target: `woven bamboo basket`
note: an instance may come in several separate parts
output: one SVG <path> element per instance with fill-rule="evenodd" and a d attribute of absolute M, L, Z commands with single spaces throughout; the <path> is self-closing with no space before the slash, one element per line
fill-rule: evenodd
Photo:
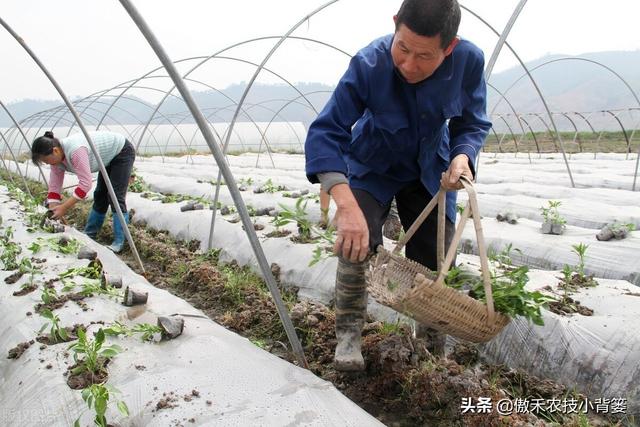
<path fill-rule="evenodd" d="M 370 272 L 369 292 L 379 302 L 403 313 L 429 327 L 458 338 L 477 343 L 489 341 L 499 333 L 509 322 L 510 318 L 494 310 L 488 259 L 485 246 L 475 190 L 470 181 L 461 177 L 461 182 L 469 196 L 469 200 L 463 212 L 448 251 L 445 258 L 444 241 L 446 191 L 441 188 L 393 250 L 389 251 L 380 246 Z M 486 304 L 444 284 L 444 280 L 452 262 L 466 222 L 471 214 L 476 232 L 482 270 L 482 276 L 486 297 Z M 438 272 L 433 272 L 424 266 L 401 255 L 400 251 L 431 212 L 438 204 Z"/>

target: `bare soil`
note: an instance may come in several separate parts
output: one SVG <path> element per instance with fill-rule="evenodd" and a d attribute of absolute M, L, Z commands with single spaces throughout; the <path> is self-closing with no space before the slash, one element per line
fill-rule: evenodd
<path fill-rule="evenodd" d="M 413 337 L 408 327 L 400 326 L 390 331 L 381 322 L 367 322 L 363 332 L 363 354 L 367 368 L 361 373 L 345 373 L 334 370 L 332 361 L 336 343 L 334 332 L 335 315 L 332 308 L 317 303 L 297 301 L 295 289 L 281 289 L 312 372 L 331 382 L 348 397 L 385 424 L 396 426 L 542 426 L 551 424 L 531 414 L 517 414 L 502 416 L 494 412 L 488 414 L 462 413 L 461 404 L 463 397 L 491 397 L 494 403 L 503 398 L 565 398 L 569 396 L 582 397 L 562 385 L 500 366 L 488 365 L 479 360 L 478 351 L 473 344 L 460 344 L 445 358 L 434 357 L 427 349 L 430 343 Z M 218 262 L 215 250 L 204 255 L 194 252 L 195 244 L 176 242 L 165 231 L 155 231 L 139 224 L 131 230 L 146 269 L 146 278 L 155 286 L 166 289 L 188 301 L 217 322 L 247 337 L 261 347 L 293 363 L 296 359 L 291 352 L 274 304 L 265 284 L 254 274 L 234 263 L 223 265 Z M 544 419 L 568 426 L 579 424 L 570 415 L 544 414 Z M 168 394 L 156 404 L 156 411 L 177 405 L 178 395 Z M 128 249 L 121 256 L 134 271 L 138 269 Z M 590 421 L 597 421 L 595 415 L 588 414 Z M 108 243 L 109 235 L 102 237 Z"/>
<path fill-rule="evenodd" d="M 38 286 L 34 283 L 30 284 L 30 285 L 23 287 L 19 290 L 12 293 L 13 296 L 23 296 L 28 294 L 38 289 Z"/>
<path fill-rule="evenodd" d="M 71 389 L 80 390 L 88 387 L 94 384 L 102 384 L 106 382 L 108 378 L 108 372 L 106 368 L 109 362 L 109 359 L 103 359 L 99 361 L 101 367 L 97 372 L 83 371 L 77 374 L 73 374 L 73 370 L 80 366 L 77 364 L 72 365 L 74 366 L 69 367 L 66 373 L 67 379 L 67 384 Z"/>
<path fill-rule="evenodd" d="M 10 359 L 18 359 L 34 342 L 34 340 L 24 342 L 20 343 L 15 347 L 9 350 L 7 358 Z"/>
<path fill-rule="evenodd" d="M 13 284 L 17 282 L 24 274 L 24 273 L 20 271 L 17 271 L 15 272 L 4 279 L 4 280 L 6 284 Z"/>

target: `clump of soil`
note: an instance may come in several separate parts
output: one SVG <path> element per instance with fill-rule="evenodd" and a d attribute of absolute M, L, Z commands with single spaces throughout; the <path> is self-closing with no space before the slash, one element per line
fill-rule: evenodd
<path fill-rule="evenodd" d="M 593 310 L 587 307 L 582 305 L 579 301 L 575 300 L 568 296 L 557 301 L 550 302 L 548 306 L 550 311 L 560 315 L 566 315 L 573 314 L 577 313 L 586 316 L 592 316 L 594 312 Z"/>
<path fill-rule="evenodd" d="M 36 290 L 39 287 L 34 283 L 31 284 L 23 287 L 19 290 L 12 293 L 13 296 L 23 296 L 28 294 Z"/>
<path fill-rule="evenodd" d="M 20 343 L 15 347 L 9 350 L 7 358 L 10 359 L 18 359 L 33 343 L 34 345 L 34 340 L 24 342 Z"/>
<path fill-rule="evenodd" d="M 163 393 L 163 397 L 156 403 L 156 407 L 155 412 L 163 409 L 168 409 L 177 407 L 178 398 L 172 390 L 171 392 L 167 393 Z"/>
<path fill-rule="evenodd" d="M 13 284 L 17 282 L 24 274 L 24 273 L 20 271 L 17 271 L 15 272 L 4 279 L 4 280 L 6 284 Z"/>
<path fill-rule="evenodd" d="M 65 374 L 67 377 L 67 384 L 71 389 L 80 390 L 90 386 L 93 384 L 101 384 L 107 381 L 108 377 L 108 372 L 106 368 L 111 359 L 101 359 L 97 362 L 100 367 L 97 372 L 92 372 L 85 370 L 76 374 L 72 373 L 74 369 L 78 368 L 81 364 L 75 364 L 69 368 Z"/>
<path fill-rule="evenodd" d="M 53 345 L 72 341 L 77 339 L 77 334 L 79 329 L 87 330 L 86 326 L 82 324 L 75 324 L 71 329 L 67 329 L 67 339 L 65 340 L 52 341 L 50 335 L 46 334 L 47 335 L 40 335 L 36 337 L 36 341 L 46 345 Z"/>
<path fill-rule="evenodd" d="M 39 313 L 44 309 L 48 309 L 52 311 L 56 309 L 60 308 L 68 301 L 74 301 L 78 303 L 82 307 L 80 302 L 87 297 L 79 293 L 69 293 L 61 295 L 54 299 L 50 302 L 46 304 L 42 303 L 38 303 L 34 308 L 35 311 Z"/>
<path fill-rule="evenodd" d="M 270 232 L 265 234 L 265 237 L 277 238 L 280 237 L 285 237 L 291 234 L 291 230 L 280 229 L 282 230 L 274 230 Z"/>

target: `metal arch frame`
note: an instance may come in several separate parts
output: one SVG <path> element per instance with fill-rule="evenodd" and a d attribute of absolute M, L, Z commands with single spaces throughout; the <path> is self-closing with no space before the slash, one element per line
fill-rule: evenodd
<path fill-rule="evenodd" d="M 502 114 L 498 113 L 495 115 L 504 122 L 507 127 L 508 130 L 511 135 L 515 145 L 516 151 L 516 153 L 518 149 L 518 145 L 517 140 L 513 131 L 511 127 Z M 498 149 L 500 153 L 503 153 L 501 145 L 502 141 L 504 138 L 505 135 L 506 137 L 507 132 L 504 133 L 502 138 L 498 139 L 497 137 L 497 133 L 493 127 L 492 125 L 492 130 L 496 136 L 496 137 L 498 144 Z M 523 130 L 524 132 L 524 127 Z"/>
<path fill-rule="evenodd" d="M 574 120 L 569 117 L 568 113 L 564 112 L 553 113 L 555 114 L 564 116 L 572 125 L 575 131 L 574 137 L 573 138 L 573 142 L 578 144 L 579 152 L 582 153 L 583 151 L 582 142 L 580 141 L 578 128 Z"/>
<path fill-rule="evenodd" d="M 10 119 L 14 124 L 14 126 L 19 132 L 22 136 L 30 152 L 31 148 L 31 145 L 28 140 L 24 131 L 12 114 L 0 99 L 0 105 Z M 39 170 L 42 181 L 46 186 L 48 183 L 41 167 L 38 163 L 36 166 Z M 27 166 L 25 173 L 28 173 L 28 161 Z M 7 130 L 7 132 L 14 128 L 12 127 Z"/>
<path fill-rule="evenodd" d="M 621 75 L 611 68 L 603 64 L 598 61 L 586 58 L 576 57 L 564 57 L 550 60 L 536 66 L 527 71 L 527 74 L 522 75 L 518 78 L 505 90 L 505 94 L 520 81 L 524 77 L 537 69 L 552 63 L 563 61 L 569 61 L 571 60 L 587 62 L 601 67 L 605 69 L 611 73 L 621 81 L 627 88 L 631 94 L 634 98 L 640 108 L 640 99 L 637 94 L 630 85 Z M 500 102 L 498 101 L 494 107 L 494 111 Z M 625 136 L 626 139 L 626 133 Z"/>
<path fill-rule="evenodd" d="M 536 81 L 531 74 L 527 66 L 516 52 L 505 39 L 504 44 L 516 58 L 526 73 L 539 96 L 554 128 L 556 138 L 560 144 L 564 161 L 572 185 L 575 189 L 575 184 L 567 158 L 564 149 L 562 140 L 545 98 L 542 93 Z M 463 5 L 459 6 L 468 12 L 478 19 L 500 38 L 501 34 L 479 15 Z"/>
<path fill-rule="evenodd" d="M 230 123 L 230 129 L 233 129 L 240 110 L 244 102 L 256 79 L 271 57 L 287 38 L 301 25 L 310 18 L 339 0 L 329 0 L 328 2 L 320 6 L 304 17 L 295 24 L 281 37 L 277 41 L 271 49 L 266 55 L 247 84 L 239 102 L 238 106 Z M 211 249 L 214 231 L 216 210 L 215 209 L 212 213 L 208 243 L 208 247 Z M 216 204 L 219 197 L 221 175 L 219 170 L 214 199 L 214 205 Z M 226 136 L 223 148 L 223 154 L 227 150 L 230 138 L 231 132 L 229 131 Z M 310 102 L 311 107 L 315 109 Z"/>
<path fill-rule="evenodd" d="M 521 0 L 518 4 L 514 9 L 510 18 L 502 32 L 499 35 L 499 39 L 489 60 L 485 69 L 485 79 L 488 81 L 492 73 L 494 65 L 496 63 L 500 53 L 503 46 L 506 42 L 507 37 L 514 25 L 522 10 L 526 4 L 527 0 Z"/>
<path fill-rule="evenodd" d="M 595 137 L 593 141 L 594 142 L 596 146 L 596 150 L 594 150 L 594 159 L 596 159 L 597 153 L 598 152 L 600 148 L 598 142 L 599 142 L 598 133 L 584 115 L 583 113 L 578 112 L 574 111 L 570 111 L 572 112 L 567 112 L 566 114 L 574 115 L 579 117 L 586 123 L 589 128 L 591 132 Z"/>
<path fill-rule="evenodd" d="M 56 81 L 44 65 L 19 35 L 0 17 L 0 23 L 21 46 L 37 65 L 55 88 L 69 109 L 73 114 L 75 119 L 78 123 L 95 157 L 111 198 L 112 206 L 116 211 L 119 219 L 123 225 L 123 230 L 133 252 L 135 257 L 138 262 L 143 273 L 145 272 L 144 267 L 139 257 L 137 250 L 123 216 L 107 172 L 96 148 L 78 114 L 72 104 Z"/>
<path fill-rule="evenodd" d="M 602 63 L 598 61 L 586 58 L 578 57 L 564 57 L 560 58 L 556 58 L 542 63 L 537 65 L 528 71 L 532 72 L 540 68 L 556 62 L 569 61 L 581 61 L 590 63 L 601 67 L 605 69 L 611 73 L 621 81 L 627 88 L 636 101 L 636 102 L 640 108 L 640 99 L 637 94 L 630 85 L 621 75 L 611 68 Z M 505 93 L 509 91 L 519 81 L 527 75 L 523 74 L 510 85 L 505 91 Z"/>
<path fill-rule="evenodd" d="M 267 150 L 274 168 L 275 164 L 271 155 L 270 147 L 267 143 L 264 131 L 260 128 L 255 120 L 249 115 L 248 110 L 253 107 L 259 106 L 271 112 L 274 111 L 261 105 L 261 103 L 257 103 L 255 104 L 250 104 L 248 109 L 242 109 L 242 112 L 253 124 L 258 132 L 261 136 L 261 141 L 264 140 L 267 146 Z M 191 81 L 198 83 L 215 91 L 223 96 L 233 103 L 231 105 L 237 105 L 237 102 L 220 90 L 208 84 L 201 81 L 190 78 L 184 77 L 184 81 Z M 216 59 L 227 59 L 247 63 L 251 65 L 256 65 L 255 63 L 232 57 L 216 57 Z M 299 141 L 300 139 L 291 126 L 288 120 L 283 120 L 288 124 L 296 136 Z M 282 79 L 293 88 L 295 86 L 286 79 Z M 191 148 L 187 145 L 187 149 Z"/>
<path fill-rule="evenodd" d="M 503 92 L 498 89 L 493 85 L 491 83 L 487 82 L 487 86 L 497 92 L 504 101 L 505 101 L 516 118 L 518 118 L 519 114 L 520 114 L 506 96 Z M 491 111 L 491 115 L 495 114 L 495 109 Z M 521 123 L 520 126 L 523 132 L 525 131 Z"/>
<path fill-rule="evenodd" d="M 298 338 L 279 291 L 278 287 L 254 229 L 246 207 L 244 203 L 232 174 L 226 162 L 224 155 L 216 143 L 208 124 L 195 102 L 188 89 L 174 65 L 145 22 L 133 5 L 127 0 L 120 0 L 120 2 L 146 39 L 174 82 L 178 90 L 192 113 L 212 152 L 220 169 L 224 173 L 225 180 L 239 213 L 246 232 L 255 254 L 267 285 L 272 295 L 281 320 L 289 340 L 301 366 L 308 368 L 303 349 Z"/>
<path fill-rule="evenodd" d="M 277 113 L 279 113 L 291 104 L 295 103 L 301 106 L 306 106 L 302 103 L 298 102 L 299 97 L 297 97 L 287 101 L 286 103 L 281 106 Z M 325 91 L 314 91 L 305 93 L 305 97 L 306 96 L 319 93 L 332 93 L 332 91 L 328 91 L 324 90 Z M 274 115 L 268 123 L 265 129 L 265 135 L 270 127 L 276 116 Z M 258 153 L 256 161 L 256 167 L 258 167 L 259 160 L 260 156 L 260 149 L 262 142 L 262 140 L 258 149 Z M 302 152 L 304 152 L 304 148 L 302 147 Z M 294 132 L 295 134 L 295 129 Z"/>
<path fill-rule="evenodd" d="M 51 111 L 51 114 L 47 117 L 44 120 L 37 131 L 36 134 L 46 125 L 49 120 L 55 119 L 57 121 L 53 124 L 53 128 L 59 125 L 60 120 L 68 114 L 68 110 L 64 104 L 57 107 L 44 111 L 46 112 Z M 150 108 L 152 107 L 141 100 L 134 97 L 127 97 L 125 99 L 131 100 L 139 103 Z M 104 96 L 106 95 L 102 94 L 93 99 L 91 103 L 84 108 L 83 112 L 87 110 L 92 104 L 96 102 Z M 142 125 L 142 120 L 136 116 L 132 114 L 127 110 L 117 107 L 120 109 L 127 112 L 138 120 Z M 37 114 L 30 116 L 23 120 L 37 120 Z M 95 95 L 91 95 L 75 102 L 82 102 Z M 122 126 L 132 139 L 134 139 L 130 132 Z M 159 147 L 156 136 L 152 135 L 158 146 Z M 68 121 L 73 125 L 69 128 L 71 129 L 76 122 Z M 53 117 L 56 115 L 62 113 L 61 117 Z M 109 114 L 107 117 L 115 121 Z M 147 88 L 145 89 L 158 90 L 154 88 Z M 160 116 L 164 117 L 164 114 L 160 113 Z M 169 124 L 172 124 L 170 120 L 167 120 Z M 104 116 L 100 119 L 104 121 Z M 97 118 L 93 117 L 92 118 L 97 121 Z"/>
<path fill-rule="evenodd" d="M 535 117 L 542 123 L 552 137 L 553 133 L 549 126 L 542 117 L 541 113 L 535 112 L 530 112 L 528 113 L 524 113 L 524 116 L 531 116 Z M 558 149 L 558 147 L 553 137 L 550 139 L 552 139 L 556 152 Z M 563 151 L 564 153 L 564 148 Z"/>
<path fill-rule="evenodd" d="M 0 132 L 0 136 L 5 143 L 5 145 L 8 149 L 15 164 L 19 175 L 21 176 L 24 185 L 25 191 L 30 195 L 28 196 L 33 197 L 26 181 L 25 174 L 22 173 L 19 163 L 10 146 L 8 142 L 5 138 L 4 133 Z M 6 165 L 4 161 L 4 152 L 2 156 L 3 160 L 3 164 L 9 173 L 10 172 Z M 0 20 L 1 23 L 1 17 Z"/>
<path fill-rule="evenodd" d="M 520 120 L 525 123 L 530 132 L 538 150 L 539 158 L 540 158 L 542 153 L 541 153 L 539 144 L 536 137 L 535 132 L 532 128 L 528 120 L 526 120 L 524 116 L 520 115 L 519 117 L 518 115 L 518 120 Z M 522 137 L 520 139 L 521 143 L 526 136 L 526 133 L 523 133 Z"/>
<path fill-rule="evenodd" d="M 605 112 L 609 114 L 617 121 L 621 128 L 627 145 L 626 159 L 629 159 L 628 158 L 630 151 L 630 141 L 625 128 L 618 116 L 619 113 L 614 113 L 610 110 L 603 110 L 603 112 Z"/>
<path fill-rule="evenodd" d="M 245 44 L 275 38 L 280 38 L 283 36 L 264 36 L 266 37 L 261 37 L 250 39 L 230 45 L 209 56 L 200 56 L 181 59 L 174 62 L 174 64 L 197 59 L 203 59 L 203 60 L 187 72 L 183 77 L 187 77 L 192 72 L 211 59 L 226 51 Z M 351 58 L 351 55 L 333 45 L 314 39 L 304 37 L 290 36 L 289 38 L 317 43 L 326 46 L 343 53 Z M 164 67 L 159 67 L 150 71 L 137 79 L 133 80 L 133 84 L 140 80 L 145 78 L 151 74 L 163 68 Z M 168 91 L 171 92 L 176 88 L 174 87 Z M 126 88 L 122 93 L 123 94 L 129 89 Z M 158 108 L 162 102 L 164 101 L 160 101 Z M 294 85 L 291 86 L 296 89 Z M 271 71 L 265 68 L 269 72 Z M 117 102 L 117 98 L 114 102 Z"/>
<path fill-rule="evenodd" d="M 142 105 L 151 109 L 153 107 L 142 100 L 135 97 L 127 96 L 123 96 L 124 99 L 142 104 Z M 96 104 L 100 100 L 105 97 L 115 97 L 115 95 L 111 95 L 101 94 L 86 107 L 84 111 L 89 108 L 95 102 Z M 98 130 L 99 126 L 103 124 L 105 118 L 109 118 L 115 121 L 111 115 L 103 115 L 100 120 L 96 126 L 96 130 Z M 144 86 L 135 86 L 136 89 L 142 89 L 163 92 L 156 88 Z M 109 105 L 109 112 L 112 108 L 116 108 L 112 103 L 104 102 L 103 105 Z M 140 126 L 144 122 L 138 117 L 134 115 L 129 112 L 137 121 L 138 119 Z M 120 107 L 116 107 L 122 111 L 129 111 Z M 184 141 L 184 137 L 178 130 L 178 133 Z M 163 118 L 165 118 L 165 115 L 161 113 L 158 114 Z M 133 141 L 134 138 L 132 134 L 128 132 Z M 169 124 L 172 124 L 170 120 L 167 120 Z M 70 134 L 71 129 L 70 127 L 69 132 Z"/>
<path fill-rule="evenodd" d="M 17 185 L 16 184 L 13 178 L 13 174 L 11 172 L 9 168 L 5 162 L 4 155 L 0 156 L 0 160 L 2 163 L 3 168 L 7 171 L 7 176 L 8 174 L 9 179 L 13 185 Z M 0 135 L 2 135 L 3 140 L 4 138 L 3 131 L 2 133 L 0 130 Z"/>
<path fill-rule="evenodd" d="M 190 74 L 211 59 L 223 59 L 241 62 L 258 67 L 258 64 L 238 58 L 222 56 L 219 56 L 219 53 L 230 48 L 225 48 L 225 49 L 213 55 L 208 57 L 203 61 L 199 63 L 181 77 L 186 80 Z M 149 118 L 148 123 L 150 123 L 154 118 L 155 114 L 163 104 L 168 96 L 175 88 L 175 86 L 166 92 L 166 95 L 158 103 L 153 113 Z M 265 68 L 266 71 L 277 77 L 290 86 L 295 91 L 302 95 L 302 93 L 289 81 L 279 74 L 269 69 Z M 238 106 L 237 111 L 241 110 L 245 115 L 246 113 L 242 108 L 242 104 L 235 101 L 232 101 Z M 140 139 L 143 137 L 147 127 L 145 126 L 141 134 Z M 311 102 L 307 100 L 309 104 L 317 114 L 317 110 L 312 106 Z M 231 123 L 228 129 L 233 130 L 233 126 Z M 238 116 L 235 113 L 233 121 Z M 230 139 L 230 133 L 228 133 L 229 137 Z"/>

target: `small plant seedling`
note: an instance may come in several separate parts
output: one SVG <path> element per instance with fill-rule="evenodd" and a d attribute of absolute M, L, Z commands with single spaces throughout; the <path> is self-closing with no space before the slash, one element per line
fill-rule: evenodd
<path fill-rule="evenodd" d="M 41 299 L 45 305 L 53 302 L 57 299 L 58 295 L 55 289 L 56 288 L 45 286 L 42 291 L 41 298 Z"/>
<path fill-rule="evenodd" d="M 64 342 L 69 340 L 69 336 L 67 330 L 59 325 L 60 320 L 58 316 L 48 309 L 43 309 L 40 314 L 50 322 L 43 324 L 39 332 L 42 333 L 49 326 L 49 340 L 53 343 Z"/>
<path fill-rule="evenodd" d="M 77 253 L 79 249 L 81 244 L 78 240 L 73 238 L 65 240 L 65 243 L 61 244 L 60 241 L 61 239 L 57 237 L 53 237 L 45 239 L 39 236 L 28 248 L 34 254 L 40 251 L 44 247 L 49 247 L 51 250 L 65 254 L 73 254 Z"/>
<path fill-rule="evenodd" d="M 106 411 L 111 397 L 120 392 L 113 387 L 107 384 L 92 384 L 92 385 L 82 390 L 81 395 L 83 400 L 87 405 L 89 410 L 95 411 L 94 424 L 99 427 L 107 427 Z M 129 417 L 129 409 L 124 401 L 117 401 L 117 407 L 120 413 L 126 417 Z M 74 421 L 74 427 L 80 427 L 80 417 Z"/>
<path fill-rule="evenodd" d="M 162 332 L 162 328 L 156 325 L 145 323 L 141 323 L 135 325 L 131 330 L 132 333 L 140 333 L 141 335 L 140 339 L 144 342 L 152 341 L 155 334 L 159 334 Z"/>
<path fill-rule="evenodd" d="M 5 270 L 13 270 L 18 269 L 19 265 L 17 261 L 17 257 L 21 252 L 21 247 L 16 243 L 12 241 L 13 235 L 13 230 L 10 226 L 5 229 L 4 234 L 0 238 L 0 245 L 4 247 L 2 247 L 2 254 L 0 254 L 0 261 L 2 261 L 4 271 Z"/>
<path fill-rule="evenodd" d="M 548 207 L 542 207 L 540 208 L 544 221 L 542 227 L 543 233 L 548 234 L 562 234 L 562 233 L 566 227 L 566 220 L 559 214 L 558 208 L 562 203 L 559 201 L 548 200 Z"/>
<path fill-rule="evenodd" d="M 585 273 L 584 269 L 585 265 L 585 258 L 586 252 L 589 246 L 585 244 L 581 243 L 579 244 L 572 245 L 572 252 L 578 255 L 579 259 L 578 266 L 577 264 L 576 271 L 582 281 L 585 277 Z"/>
<path fill-rule="evenodd" d="M 88 338 L 84 329 L 78 329 L 78 341 L 68 347 L 73 353 L 74 362 L 78 365 L 72 371 L 73 374 L 78 374 L 87 371 L 96 374 L 104 370 L 106 360 L 111 359 L 123 350 L 118 345 L 104 346 L 105 338 L 105 331 L 100 327 L 93 340 Z"/>

